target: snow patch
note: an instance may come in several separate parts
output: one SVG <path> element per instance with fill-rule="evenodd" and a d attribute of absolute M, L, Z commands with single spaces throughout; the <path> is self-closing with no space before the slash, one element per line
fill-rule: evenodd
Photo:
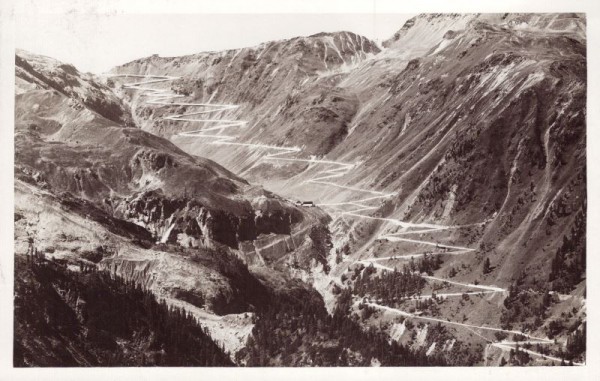
<path fill-rule="evenodd" d="M 162 243 L 167 243 L 167 241 L 171 233 L 171 232 L 175 226 L 175 222 L 173 222 L 166 230 L 163 234 L 160 241 Z"/>
<path fill-rule="evenodd" d="M 542 81 L 545 77 L 543 72 L 536 72 L 529 74 L 527 78 L 522 85 L 520 89 L 520 91 L 522 91 Z"/>
<path fill-rule="evenodd" d="M 405 116 L 403 125 L 401 129 L 400 134 L 403 134 L 408 126 L 410 125 L 411 119 L 410 113 L 409 115 L 408 112 Z"/>
<path fill-rule="evenodd" d="M 406 325 L 404 320 L 402 323 L 396 323 L 391 327 L 390 334 L 390 338 L 393 340 L 399 341 L 406 330 Z"/>
<path fill-rule="evenodd" d="M 437 48 L 430 54 L 433 55 L 434 55 L 438 53 L 447 47 L 451 42 L 451 40 L 448 40 L 444 39 L 443 41 L 438 44 Z"/>
<path fill-rule="evenodd" d="M 416 342 L 418 346 L 424 346 L 428 331 L 428 327 L 427 325 L 421 329 L 418 329 L 417 331 Z"/>
<path fill-rule="evenodd" d="M 436 341 L 435 343 L 434 341 L 428 349 L 426 353 L 426 356 L 430 356 L 434 351 L 436 346 Z"/>
<path fill-rule="evenodd" d="M 456 339 L 448 339 L 444 344 L 442 351 L 447 351 L 447 352 L 451 351 L 456 341 Z"/>

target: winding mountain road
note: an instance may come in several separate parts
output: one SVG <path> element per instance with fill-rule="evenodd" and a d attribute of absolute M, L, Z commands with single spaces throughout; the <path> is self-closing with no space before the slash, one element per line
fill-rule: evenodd
<path fill-rule="evenodd" d="M 410 234 L 430 233 L 473 226 L 481 226 L 488 221 L 473 224 L 448 226 L 428 223 L 414 223 L 392 218 L 377 217 L 361 214 L 357 212 L 377 209 L 377 206 L 371 206 L 363 203 L 393 196 L 397 193 L 387 193 L 379 191 L 341 185 L 330 180 L 342 177 L 359 164 L 320 159 L 313 157 L 306 159 L 291 156 L 301 154 L 301 149 L 297 147 L 286 147 L 262 144 L 236 142 L 237 136 L 222 134 L 225 129 L 247 127 L 247 121 L 212 118 L 203 118 L 204 115 L 236 109 L 239 105 L 223 104 L 177 102 L 173 100 L 186 96 L 174 92 L 169 88 L 157 88 L 148 86 L 177 80 L 181 77 L 149 75 L 114 74 L 109 77 L 140 78 L 144 80 L 122 85 L 126 89 L 141 91 L 143 96 L 147 97 L 146 103 L 161 106 L 196 107 L 203 110 L 170 115 L 163 118 L 165 120 L 200 123 L 206 124 L 203 128 L 176 134 L 178 136 L 207 139 L 209 144 L 232 145 L 274 151 L 263 156 L 263 160 L 271 160 L 295 162 L 323 165 L 327 167 L 305 182 L 336 187 L 349 190 L 371 194 L 372 196 L 353 201 L 332 203 L 322 203 L 316 205 L 325 207 L 344 206 L 350 206 L 355 208 L 340 214 L 355 217 L 382 221 L 404 229 L 404 231 L 379 235 L 378 239 L 393 242 L 406 242 L 432 246 L 445 251 L 438 254 L 449 255 L 460 255 L 473 252 L 472 248 L 447 245 L 434 242 L 401 237 Z M 424 278 L 491 292 L 504 292 L 504 289 L 494 286 L 467 284 L 430 276 L 423 275 Z M 394 269 L 374 262 L 383 260 L 382 257 L 356 261 L 360 263 L 372 263 L 375 267 L 386 270 Z M 403 255 L 392 259 L 407 259 L 415 256 Z M 420 256 L 425 254 L 416 254 Z"/>
<path fill-rule="evenodd" d="M 390 307 L 370 302 L 364 303 L 374 308 L 375 308 L 398 314 L 406 317 L 437 322 L 450 325 L 465 327 L 482 330 L 487 330 L 497 332 L 501 332 L 520 335 L 536 341 L 548 343 L 553 343 L 553 341 L 547 338 L 536 337 L 521 331 L 515 330 L 509 330 L 495 327 L 481 326 L 465 323 L 461 323 L 428 316 L 418 315 Z"/>
<path fill-rule="evenodd" d="M 448 245 L 405 237 L 407 235 L 439 232 L 455 229 L 485 225 L 489 220 L 474 224 L 449 226 L 436 224 L 408 222 L 392 218 L 376 217 L 358 213 L 379 208 L 367 202 L 393 197 L 397 194 L 343 185 L 331 181 L 342 177 L 359 165 L 358 163 L 349 163 L 314 158 L 300 158 L 296 157 L 302 152 L 301 148 L 237 142 L 237 136 L 224 134 L 225 130 L 248 127 L 248 121 L 224 119 L 207 116 L 238 108 L 238 105 L 225 104 L 177 102 L 173 100 L 186 96 L 174 92 L 168 88 L 163 89 L 148 86 L 177 80 L 181 77 L 152 75 L 115 74 L 108 77 L 140 78 L 144 80 L 122 85 L 126 89 L 141 91 L 143 96 L 147 97 L 146 103 L 159 106 L 200 108 L 202 110 L 170 115 L 162 119 L 177 122 L 203 123 L 205 127 L 195 130 L 177 133 L 176 136 L 206 139 L 208 144 L 241 146 L 269 151 L 261 159 L 266 160 L 296 162 L 321 165 L 325 167 L 304 183 L 320 184 L 372 195 L 358 200 L 344 202 L 318 203 L 317 206 L 329 208 L 342 215 L 385 222 L 392 226 L 404 229 L 399 232 L 380 234 L 377 239 L 392 242 L 405 242 L 433 246 L 441 251 L 433 254 L 446 255 L 462 255 L 475 252 L 472 248 Z M 505 341 L 493 342 L 473 330 L 483 330 L 508 333 L 521 335 L 530 339 L 519 344 L 549 344 L 554 342 L 550 339 L 533 336 L 521 331 L 456 322 L 414 314 L 390 307 L 368 302 L 369 306 L 401 315 L 406 317 L 462 327 L 473 332 L 487 340 L 491 346 L 504 350 L 515 349 L 511 346 L 518 343 Z M 423 278 L 478 290 L 461 293 L 437 293 L 437 297 L 453 297 L 507 292 L 503 288 L 492 285 L 483 285 L 453 281 L 437 277 L 420 274 Z M 355 262 L 373 266 L 382 270 L 393 271 L 393 268 L 377 263 L 383 261 L 406 260 L 411 258 L 422 257 L 425 253 L 355 260 Z M 562 359 L 520 348 L 529 354 L 557 361 Z M 431 299 L 434 295 L 423 295 L 419 299 Z M 340 210 L 339 207 L 351 207 L 351 210 Z M 278 242 L 263 247 L 273 246 Z"/>
<path fill-rule="evenodd" d="M 142 96 L 147 97 L 146 104 L 162 106 L 192 107 L 203 108 L 203 110 L 166 116 L 162 119 L 179 122 L 192 122 L 205 124 L 204 128 L 178 133 L 174 136 L 208 139 L 208 144 L 242 146 L 257 149 L 269 150 L 274 152 L 265 154 L 261 159 L 268 160 L 285 161 L 324 165 L 326 168 L 320 171 L 305 183 L 321 184 L 354 191 L 367 193 L 375 195 L 357 202 L 390 197 L 396 194 L 342 185 L 329 181 L 343 176 L 356 167 L 356 163 L 346 163 L 337 161 L 320 159 L 313 157 L 307 159 L 294 157 L 303 151 L 298 147 L 289 147 L 261 144 L 235 142 L 238 136 L 223 134 L 224 129 L 239 128 L 244 128 L 248 126 L 248 121 L 213 118 L 205 118 L 201 116 L 230 110 L 238 108 L 238 105 L 226 104 L 175 102 L 175 99 L 185 97 L 185 95 L 175 93 L 169 88 L 162 89 L 148 86 L 177 80 L 181 77 L 152 75 L 114 74 L 108 74 L 107 77 L 134 78 L 143 78 L 144 80 L 122 85 L 126 89 L 140 91 Z M 351 205 L 355 202 L 345 202 L 337 205 Z M 316 204 L 320 207 L 328 204 Z M 364 206 L 369 209 L 377 207 Z"/>

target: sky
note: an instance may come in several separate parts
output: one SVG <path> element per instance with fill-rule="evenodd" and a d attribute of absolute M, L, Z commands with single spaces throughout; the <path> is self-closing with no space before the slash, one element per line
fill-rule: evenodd
<path fill-rule="evenodd" d="M 374 13 L 328 14 L 219 14 L 101 13 L 88 12 L 44 13 L 17 14 L 15 18 L 15 46 L 30 52 L 49 56 L 76 66 L 79 70 L 100 73 L 107 71 L 111 68 L 138 58 L 156 54 L 163 56 L 173 56 L 254 46 L 262 42 L 309 35 L 321 32 L 350 31 L 372 39 L 384 40 L 392 36 L 413 14 L 378 14 Z"/>

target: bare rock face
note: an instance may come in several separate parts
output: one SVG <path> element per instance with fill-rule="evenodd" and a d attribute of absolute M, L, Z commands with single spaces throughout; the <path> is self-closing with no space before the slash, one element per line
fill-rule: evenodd
<path fill-rule="evenodd" d="M 286 206 L 276 201 L 271 201 L 279 206 L 264 207 L 260 210 L 254 211 L 250 203 L 240 205 L 244 208 L 240 213 L 235 214 L 230 211 L 209 209 L 196 199 L 182 197 L 173 199 L 165 196 L 162 192 L 154 191 L 149 191 L 138 194 L 133 198 L 118 202 L 115 207 L 123 218 L 145 227 L 153 234 L 157 241 L 165 243 L 179 243 L 186 247 L 211 246 L 211 242 L 216 241 L 238 250 L 240 242 L 256 240 L 260 234 L 291 234 L 293 225 L 301 222 L 303 218 L 302 214 L 297 210 Z"/>

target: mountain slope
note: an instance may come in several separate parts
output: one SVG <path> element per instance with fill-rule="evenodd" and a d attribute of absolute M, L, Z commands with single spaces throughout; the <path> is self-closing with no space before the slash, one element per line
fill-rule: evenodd
<path fill-rule="evenodd" d="M 284 283 L 288 280 L 291 261 L 304 270 L 315 266 L 317 256 L 324 249 L 313 244 L 309 236 L 311 229 L 322 229 L 328 218 L 321 210 L 301 208 L 239 177 L 212 161 L 185 153 L 171 142 L 134 127 L 124 125 L 120 119 L 110 120 L 83 100 L 97 95 L 99 104 L 110 104 L 114 98 L 124 114 L 128 109 L 113 93 L 90 76 L 81 74 L 49 58 L 19 51 L 16 58 L 15 134 L 15 253 L 17 257 L 32 253 L 61 262 L 72 271 L 79 269 L 107 270 L 112 274 L 142 286 L 170 305 L 190 311 L 208 330 L 211 336 L 233 356 L 243 346 L 252 326 L 252 313 L 267 302 L 270 284 L 260 280 L 247 269 L 250 264 L 263 272 L 276 270 L 274 277 Z M 287 245 L 288 239 L 299 246 L 287 250 L 277 250 Z M 59 86 L 65 78 L 80 85 Z M 31 67 L 35 67 L 35 77 L 22 74 Z"/>
<path fill-rule="evenodd" d="M 464 224 L 489 221 L 475 242 L 496 249 L 495 262 L 507 263 L 507 267 L 498 266 L 495 275 L 502 284 L 508 284 L 522 265 L 528 270 L 548 273 L 548 254 L 537 249 L 542 239 L 551 252 L 557 245 L 585 200 L 585 21 L 580 15 L 424 15 L 413 18 L 385 44 L 386 50 L 365 56 L 358 48 L 354 65 L 346 71 L 336 67 L 323 72 L 324 63 L 314 66 L 314 62 L 325 54 L 313 49 L 322 43 L 318 36 L 274 42 L 242 50 L 173 58 L 151 58 L 139 60 L 114 69 L 115 73 L 155 74 L 181 76 L 171 87 L 195 102 L 239 104 L 239 109 L 219 113 L 219 118 L 248 120 L 246 127 L 220 133 L 238 137 L 235 141 L 302 148 L 296 158 L 316 154 L 330 160 L 359 164 L 338 180 L 339 185 L 398 194 L 381 214 L 402 220 Z M 187 152 L 203 153 L 231 169 L 276 190 L 295 197 L 310 198 L 326 203 L 365 198 L 365 193 L 306 183 L 327 168 L 323 166 L 263 159 L 274 151 L 257 147 L 213 145 L 215 139 L 176 135 L 180 132 L 203 128 L 202 123 L 160 119 L 178 113 L 196 111 L 192 108 L 143 106 L 143 97 L 134 92 L 132 104 L 139 108 L 138 118 L 152 120 L 143 127 L 169 137 Z M 555 219 L 559 202 L 568 204 L 563 223 L 547 223 L 550 216 Z M 301 56 L 287 59 L 268 53 L 293 51 L 301 46 Z M 211 78 L 211 93 L 203 85 L 182 90 L 176 83 L 201 84 Z M 242 57 L 258 52 L 244 69 Z M 346 33 L 338 33 L 335 38 L 343 39 Z"/>
<path fill-rule="evenodd" d="M 49 57 L 34 55 L 22 50 L 18 50 L 15 59 L 16 93 L 20 94 L 34 89 L 55 90 L 85 105 L 102 116 L 114 122 L 132 125 L 130 111 L 114 93 L 94 79 L 92 75 L 81 73 L 71 65 L 62 63 Z"/>
<path fill-rule="evenodd" d="M 576 14 L 430 14 L 413 17 L 380 48 L 368 39 L 348 32 L 329 33 L 265 43 L 255 47 L 177 57 L 146 57 L 118 67 L 102 79 L 90 78 L 44 58 L 22 53 L 17 60 L 16 135 L 16 247 L 24 254 L 30 236 L 50 256 L 66 259 L 69 265 L 99 263 L 94 266 L 145 286 L 174 306 L 184 306 L 207 326 L 214 340 L 225 345 L 237 362 L 252 365 L 398 365 L 410 358 L 423 364 L 546 365 L 568 361 L 585 363 L 586 295 L 586 17 Z M 106 102 L 123 111 L 108 114 L 86 95 L 107 91 Z M 360 341 L 383 342 L 382 330 L 394 341 L 384 355 Z M 301 207 L 271 193 L 316 203 L 319 208 Z M 63 232 L 45 228 L 49 223 L 64 224 Z M 349 341 L 348 334 L 360 328 L 365 331 Z M 127 127 L 129 111 L 136 128 Z"/>
<path fill-rule="evenodd" d="M 178 93 L 192 95 L 193 100 L 216 103 L 242 104 L 243 112 L 253 116 L 249 121 L 252 131 L 241 131 L 248 140 L 255 140 L 267 144 L 282 144 L 286 141 L 292 141 L 312 153 L 323 154 L 329 151 L 345 133 L 356 107 L 356 100 L 351 97 L 338 98 L 327 93 L 331 87 L 327 79 L 348 71 L 380 51 L 374 43 L 361 36 L 348 32 L 324 34 L 266 43 L 255 47 L 172 58 L 151 57 L 134 61 L 113 70 L 114 74 L 162 74 L 182 75 L 183 78 L 169 85 Z M 170 137 L 176 131 L 191 130 L 197 127 L 189 123 L 177 123 L 159 120 L 166 112 L 186 110 L 171 110 L 148 108 L 143 105 L 144 98 L 138 93 L 132 95 L 131 105 L 136 110 L 137 120 L 144 130 Z M 275 120 L 286 123 L 276 130 L 269 127 Z M 311 99 L 302 99 L 307 86 L 312 94 Z M 274 119 L 281 114 L 295 117 Z M 323 83 L 315 83 L 315 77 L 323 78 Z M 307 123 L 313 128 L 305 129 Z M 331 111 L 328 106 L 336 106 Z M 225 113 L 221 117 L 225 118 L 229 115 Z"/>
<path fill-rule="evenodd" d="M 78 99 L 53 90 L 34 89 L 16 96 L 16 178 L 40 184 L 55 193 L 66 192 L 90 201 L 116 217 L 133 221 L 143 226 L 158 240 L 184 240 L 186 245 L 210 244 L 213 240 L 237 249 L 239 241 L 253 240 L 263 233 L 290 233 L 292 224 L 302 221 L 303 215 L 298 209 L 248 183 L 211 161 L 186 154 L 171 143 L 139 129 L 124 127 L 104 118 L 93 110 L 81 104 Z M 29 62 L 24 58 L 19 58 L 18 62 Z M 255 210 L 261 212 L 260 216 L 255 216 Z M 17 64 L 17 71 L 23 65 Z"/>
<path fill-rule="evenodd" d="M 143 93 L 120 87 L 128 80 L 116 79 L 113 85 L 125 95 L 142 127 L 168 138 L 185 151 L 209 157 L 237 173 L 289 197 L 314 200 L 332 214 L 333 250 L 328 258 L 332 270 L 324 282 L 331 291 L 340 279 L 346 287 L 354 284 L 348 278 L 355 268 L 368 263 L 380 266 L 378 272 L 402 267 L 401 255 L 441 254 L 443 262 L 431 275 L 428 291 L 442 285 L 448 294 L 492 290 L 488 299 L 472 299 L 473 308 L 465 309 L 462 321 L 474 325 L 502 324 L 501 315 L 508 321 L 516 306 L 501 304 L 511 289 L 523 299 L 537 300 L 550 291 L 565 293 L 559 303 L 533 323 L 535 313 L 520 314 L 512 324 L 534 335 L 547 335 L 558 312 L 571 308 L 579 311 L 560 324 L 578 327 L 585 318 L 585 245 L 582 240 L 586 210 L 586 17 L 576 14 L 440 14 L 415 16 L 384 44 L 385 49 L 364 54 L 354 43 L 354 61 L 330 65 L 320 61 L 330 49 L 321 48 L 321 35 L 275 42 L 252 48 L 172 58 L 150 57 L 114 68 L 113 74 L 164 75 L 181 77 L 160 87 L 182 96 L 173 102 L 237 105 L 205 118 L 248 121 L 244 126 L 194 135 L 186 132 L 211 128 L 211 123 L 179 120 L 174 116 L 208 110 L 202 107 L 149 104 Z M 290 52 L 298 46 L 303 52 L 287 60 L 267 52 Z M 460 308 L 448 302 L 441 310 Z M 566 343 L 569 333 L 563 332 L 560 340 Z M 494 361 L 501 362 L 498 349 Z M 340 42 L 347 34 L 338 32 Z"/>
<path fill-rule="evenodd" d="M 131 283 L 127 283 L 106 273 L 94 273 L 82 274 L 68 270 L 56 262 L 48 263 L 37 263 L 16 257 L 16 270 L 20 276 L 16 277 L 15 320 L 15 366 L 152 366 L 232 366 L 228 357 L 211 339 L 194 319 L 180 310 L 174 310 L 156 300 L 152 294 Z"/>

